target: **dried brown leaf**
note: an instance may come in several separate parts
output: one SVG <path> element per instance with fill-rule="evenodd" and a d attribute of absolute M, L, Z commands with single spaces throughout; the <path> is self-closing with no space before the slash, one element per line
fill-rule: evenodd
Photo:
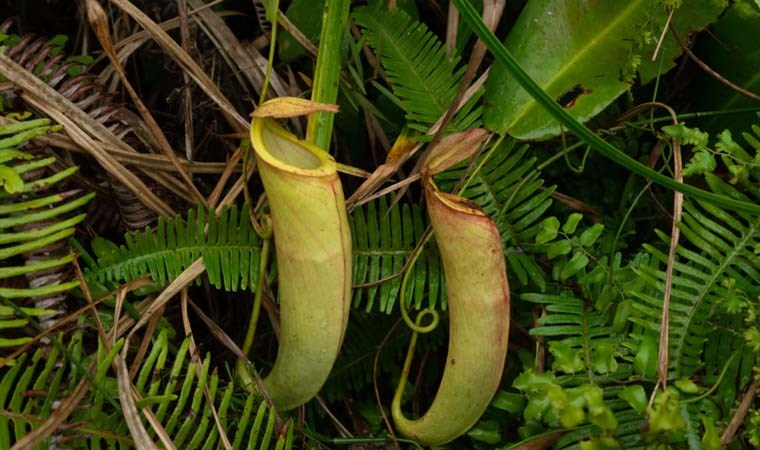
<path fill-rule="evenodd" d="M 291 97 L 278 97 L 267 101 L 254 110 L 252 114 L 253 117 L 263 117 L 288 118 L 302 116 L 317 112 L 328 112 L 337 113 L 339 110 L 338 105 L 318 102 L 306 99 Z"/>
<path fill-rule="evenodd" d="M 54 120 L 62 125 L 74 141 L 91 155 L 105 170 L 129 189 L 150 208 L 163 216 L 173 216 L 175 212 L 135 175 L 121 164 L 90 136 L 92 136 L 128 151 L 135 151 L 104 126 L 95 120 L 59 93 L 4 54 L 0 53 L 0 74 L 11 81 L 22 89 L 22 98 L 32 106 L 44 111 Z"/>
<path fill-rule="evenodd" d="M 157 24 L 138 8 L 128 0 L 111 0 L 111 3 L 117 6 L 130 16 L 148 32 L 159 45 L 182 69 L 188 73 L 199 86 L 221 109 L 231 126 L 238 132 L 243 132 L 248 130 L 249 123 L 236 111 L 234 107 L 217 86 L 197 63 Z"/>

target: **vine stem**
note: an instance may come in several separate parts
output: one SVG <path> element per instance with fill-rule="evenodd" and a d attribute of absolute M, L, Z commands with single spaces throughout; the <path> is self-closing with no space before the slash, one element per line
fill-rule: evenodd
<path fill-rule="evenodd" d="M 425 243 L 433 233 L 429 233 L 423 240 L 411 256 L 402 280 L 400 288 L 399 304 L 403 320 L 406 324 L 413 332 L 407 352 L 399 381 L 392 402 L 392 414 L 395 416 L 403 417 L 403 413 L 401 409 L 401 402 L 409 374 L 418 336 L 433 331 L 437 326 L 440 318 L 438 312 L 430 308 L 425 308 L 419 312 L 414 322 L 410 319 L 406 304 L 406 296 L 408 281 L 415 263 L 421 253 Z M 431 320 L 429 324 L 425 326 L 421 325 L 424 319 L 427 315 L 431 316 Z"/>
<path fill-rule="evenodd" d="M 265 221 L 265 229 L 267 232 L 262 235 L 262 248 L 260 258 L 260 263 L 256 289 L 253 306 L 247 331 L 242 348 L 242 353 L 247 356 L 252 346 L 259 316 L 266 278 L 266 269 L 268 262 L 271 244 L 271 226 L 269 226 L 269 221 Z"/>
<path fill-rule="evenodd" d="M 266 10 L 267 19 L 270 21 L 272 27 L 269 41 L 269 49 L 267 66 L 262 86 L 259 105 L 266 100 L 266 96 L 270 82 L 276 48 L 278 25 L 277 17 L 279 10 L 279 0 L 273 0 L 265 6 L 269 6 Z"/>

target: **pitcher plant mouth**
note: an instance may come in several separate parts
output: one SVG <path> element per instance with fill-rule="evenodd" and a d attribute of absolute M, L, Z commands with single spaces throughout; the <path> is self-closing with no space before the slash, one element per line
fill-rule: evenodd
<path fill-rule="evenodd" d="M 278 169 L 305 176 L 328 176 L 336 172 L 336 164 L 334 160 L 328 153 L 305 140 L 299 139 L 294 135 L 283 128 L 275 119 L 267 118 L 255 118 L 252 123 L 250 134 L 252 143 L 256 151 L 256 156 L 266 163 Z"/>
<path fill-rule="evenodd" d="M 487 216 L 477 204 L 468 199 L 452 194 L 441 191 L 434 187 L 431 187 L 432 191 L 429 195 L 433 195 L 454 212 L 476 217 L 482 217 L 487 218 Z"/>
<path fill-rule="evenodd" d="M 280 306 L 280 331 L 277 357 L 271 370 L 264 380 L 264 385 L 272 401 L 279 410 L 287 410 L 300 406 L 314 397 L 324 384 L 337 357 L 347 325 L 350 306 L 352 263 L 351 238 L 343 193 L 335 161 L 328 153 L 288 132 L 273 119 L 254 117 L 251 128 L 251 138 L 260 176 L 268 199 L 279 280 L 277 288 Z"/>

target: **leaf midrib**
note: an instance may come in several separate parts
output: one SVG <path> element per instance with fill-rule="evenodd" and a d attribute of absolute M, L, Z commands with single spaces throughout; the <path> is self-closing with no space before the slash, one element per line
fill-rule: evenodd
<path fill-rule="evenodd" d="M 380 23 L 376 21 L 374 17 L 370 14 L 365 14 L 365 17 L 369 19 L 374 25 L 374 33 L 383 38 L 383 43 L 388 45 L 394 49 L 396 55 L 399 55 L 401 60 L 413 75 L 418 85 L 423 87 L 422 91 L 426 93 L 430 100 L 438 109 L 437 113 L 439 117 L 444 114 L 446 107 L 439 101 L 438 97 L 429 87 L 425 80 L 415 69 L 414 61 L 407 58 L 404 52 L 402 52 L 396 44 L 396 40 L 386 33 Z M 417 31 L 422 25 L 418 23 L 413 27 L 411 31 Z M 408 18 L 407 26 L 414 20 Z M 440 42 L 437 43 L 436 50 L 440 47 Z M 414 111 L 408 111 L 409 114 L 414 113 Z M 423 36 L 427 34 L 423 32 Z M 403 39 L 403 35 L 399 38 Z M 406 99 L 410 101 L 413 99 Z"/>
<path fill-rule="evenodd" d="M 631 3 L 616 19 L 612 21 L 591 39 L 591 43 L 582 50 L 576 53 L 571 59 L 567 61 L 557 73 L 555 77 L 544 86 L 544 90 L 548 92 L 566 72 L 575 67 L 577 61 L 582 60 L 600 41 L 614 30 L 617 24 L 621 22 L 624 18 L 628 18 L 641 4 L 645 0 L 638 0 Z M 537 107 L 541 106 L 532 96 L 523 109 L 521 114 L 516 116 L 514 120 L 508 125 L 507 130 L 511 129 L 532 111 Z"/>

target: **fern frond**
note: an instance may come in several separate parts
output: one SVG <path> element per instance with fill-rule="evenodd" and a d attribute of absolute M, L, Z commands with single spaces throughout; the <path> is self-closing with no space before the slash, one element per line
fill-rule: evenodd
<path fill-rule="evenodd" d="M 614 329 L 613 322 L 614 309 L 597 310 L 587 302 L 568 293 L 557 295 L 531 293 L 520 296 L 520 300 L 542 305 L 545 314 L 537 320 L 537 326 L 530 330 L 530 335 L 548 338 L 550 350 L 555 351 L 554 345 L 558 342 L 561 346 L 556 348 L 565 358 L 573 356 L 578 365 L 571 370 L 567 367 L 573 365 L 565 361 L 562 370 L 567 373 L 592 373 L 603 375 L 614 372 L 618 377 L 621 373 L 630 372 L 630 368 L 624 369 L 628 365 L 623 357 L 625 353 L 623 344 L 628 338 L 626 333 Z"/>
<path fill-rule="evenodd" d="M 127 282 L 148 274 L 157 282 L 164 284 L 174 279 L 196 259 L 202 257 L 211 284 L 218 288 L 233 291 L 249 289 L 254 290 L 258 272 L 261 241 L 250 223 L 246 205 L 240 210 L 234 206 L 225 210 L 218 216 L 202 207 L 189 211 L 186 219 L 180 216 L 170 219 L 160 219 L 155 230 L 146 227 L 144 231 L 126 234 L 126 244 L 119 246 L 101 239 L 94 247 L 98 262 L 85 270 L 85 279 L 90 283 Z"/>
<path fill-rule="evenodd" d="M 149 408 L 165 429 L 177 448 L 190 449 L 211 449 L 221 447 L 220 437 L 203 390 L 207 391 L 221 420 L 222 427 L 236 449 L 292 449 L 292 426 L 286 436 L 278 436 L 275 430 L 275 412 L 261 399 L 238 388 L 232 383 L 220 387 L 218 372 L 211 369 L 209 355 L 195 363 L 189 351 L 189 340 L 185 339 L 177 349 L 169 343 L 168 329 L 164 329 L 155 338 L 150 351 L 137 371 L 134 384 L 142 399 L 140 405 Z M 39 349 L 33 355 L 25 354 L 19 358 L 16 365 L 0 373 L 0 448 L 8 448 L 54 412 L 54 401 L 75 387 L 67 384 L 67 380 L 80 377 L 82 364 L 86 360 L 81 331 L 74 334 L 63 352 L 57 351 L 62 345 L 51 346 L 50 350 Z M 71 446 L 91 449 L 110 448 L 130 448 L 133 444 L 119 405 L 115 378 L 110 373 L 111 364 L 123 345 L 122 339 L 107 353 L 101 346 L 92 358 L 98 358 L 90 396 L 82 402 L 89 407 L 77 410 L 68 420 L 74 427 L 66 428 L 58 438 L 67 438 Z M 62 344 L 63 337 L 58 337 L 58 344 Z M 146 429 L 153 431 L 146 421 Z M 32 391 L 36 395 L 24 395 Z"/>
<path fill-rule="evenodd" d="M 691 376 L 704 366 L 703 354 L 708 336 L 712 329 L 711 320 L 715 315 L 715 308 L 728 294 L 730 289 L 738 289 L 752 298 L 760 297 L 760 285 L 756 284 L 760 276 L 760 262 L 755 251 L 760 245 L 760 218 L 744 213 L 730 213 L 710 204 L 699 202 L 685 201 L 683 219 L 680 224 L 682 239 L 677 251 L 677 258 L 674 267 L 670 314 L 670 366 L 672 377 Z M 634 305 L 640 314 L 632 319 L 637 323 L 653 331 L 658 331 L 668 252 L 659 246 L 645 245 L 646 249 L 660 265 L 659 269 L 644 265 L 635 270 L 648 285 L 656 287 L 654 292 L 632 292 L 640 301 Z M 708 173 L 707 180 L 713 191 L 748 201 L 754 201 L 714 175 Z M 657 232 L 665 245 L 669 244 L 669 236 L 661 232 Z"/>
<path fill-rule="evenodd" d="M 458 57 L 446 54 L 445 48 L 435 35 L 422 23 L 415 21 L 400 8 L 390 11 L 382 7 L 361 7 L 354 10 L 353 17 L 364 30 L 368 42 L 379 54 L 395 95 L 399 97 L 411 127 L 423 132 L 446 112 L 454 98 L 465 67 L 457 68 Z"/>
<path fill-rule="evenodd" d="M 186 218 L 160 219 L 157 228 L 126 234 L 126 244 L 118 246 L 103 239 L 94 239 L 93 248 L 97 260 L 84 270 L 85 278 L 92 287 L 99 283 L 128 282 L 148 274 L 158 283 L 164 284 L 176 277 L 197 258 L 203 257 L 211 283 L 217 288 L 232 291 L 247 289 L 254 290 L 258 270 L 261 241 L 253 229 L 244 206 L 241 212 L 235 207 L 226 210 L 218 217 L 202 208 L 190 210 Z M 371 311 L 377 304 L 381 312 L 392 313 L 402 279 L 399 274 L 426 228 L 426 221 L 419 207 L 402 204 L 390 208 L 388 199 L 382 198 L 354 210 L 350 218 L 354 246 L 353 281 L 355 285 L 371 284 L 367 287 L 354 289 L 353 306 Z M 413 305 L 419 309 L 425 301 L 429 307 L 445 307 L 445 292 L 442 271 L 434 243 L 428 243 L 414 267 L 408 293 Z"/>
<path fill-rule="evenodd" d="M 380 311 L 391 313 L 399 293 L 402 277 L 398 276 L 425 230 L 427 223 L 426 219 L 417 205 L 398 204 L 392 208 L 388 206 L 389 200 L 384 197 L 354 210 L 350 218 L 354 247 L 354 285 L 382 283 L 354 291 L 354 307 L 359 307 L 363 304 L 366 311 L 371 311 L 377 301 Z M 407 293 L 412 305 L 420 309 L 426 296 L 428 308 L 445 308 L 445 290 L 442 270 L 436 248 L 431 240 L 426 246 L 414 266 Z"/>
<path fill-rule="evenodd" d="M 47 119 L 38 119 L 0 125 L 0 183 L 4 187 L 0 191 L 0 264 L 0 297 L 6 304 L 0 307 L 0 348 L 17 346 L 29 341 L 29 337 L 22 334 L 22 329 L 34 319 L 38 328 L 49 326 L 62 311 L 63 294 L 80 284 L 61 270 L 71 264 L 75 255 L 64 248 L 65 240 L 75 232 L 75 228 L 84 218 L 85 214 L 69 215 L 80 209 L 92 199 L 94 194 L 79 196 L 78 190 L 52 194 L 51 188 L 77 171 L 76 167 L 63 170 L 47 177 L 43 177 L 44 170 L 56 161 L 54 157 L 40 158 L 21 149 L 31 139 L 49 132 L 53 128 Z M 23 299 L 32 299 L 37 308 L 24 307 Z"/>

